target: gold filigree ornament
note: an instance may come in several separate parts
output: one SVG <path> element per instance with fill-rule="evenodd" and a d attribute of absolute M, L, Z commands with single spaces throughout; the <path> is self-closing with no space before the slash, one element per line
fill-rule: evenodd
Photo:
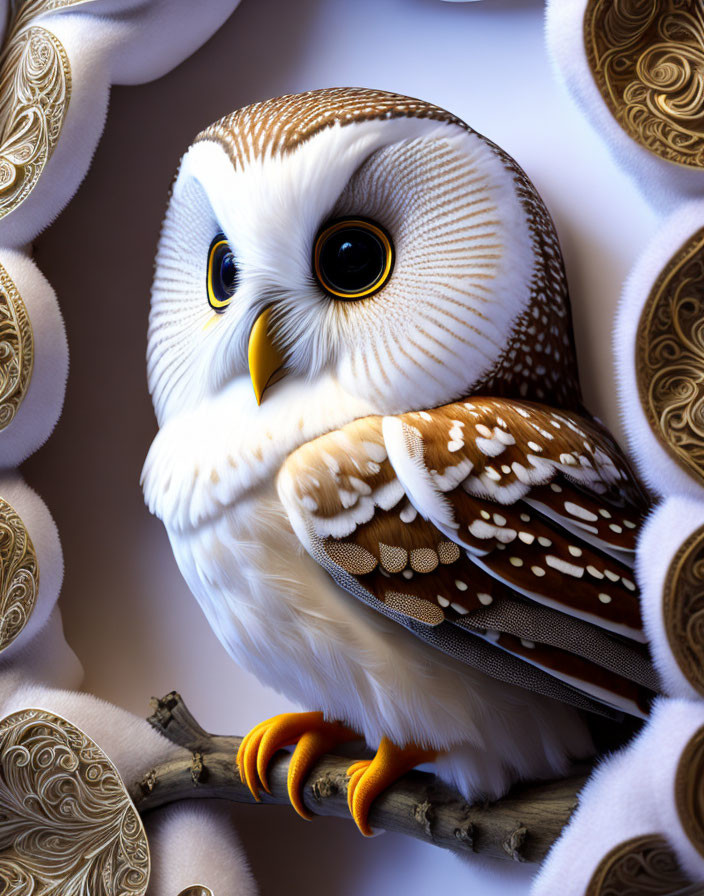
<path fill-rule="evenodd" d="M 36 605 L 39 586 L 39 570 L 37 556 L 29 534 L 22 520 L 13 508 L 0 497 L 0 652 L 13 642 L 26 625 Z"/>
<path fill-rule="evenodd" d="M 675 802 L 682 827 L 692 844 L 703 857 L 704 855 L 704 726 L 692 736 L 683 751 L 679 761 L 675 778 Z"/>
<path fill-rule="evenodd" d="M 34 361 L 34 347 L 31 323 L 22 298 L 13 282 L 2 265 L 0 265 L 0 432 L 9 426 L 15 417 L 26 394 L 31 378 Z"/>
<path fill-rule="evenodd" d="M 42 709 L 27 709 L 8 716 L 0 722 L 0 893 L 4 896 L 120 896 L 142 896 L 146 891 L 150 866 L 148 843 L 141 820 L 114 765 L 91 739 L 67 720 Z"/>
<path fill-rule="evenodd" d="M 628 135 L 660 158 L 688 168 L 704 168 L 704 10 L 699 2 L 688 0 L 588 0 L 583 21 L 583 34 L 587 60 L 598 89 L 613 116 Z"/>
<path fill-rule="evenodd" d="M 704 527 L 700 527 L 682 545 L 670 564 L 663 589 L 663 619 L 670 649 L 682 672 L 692 686 L 704 697 Z"/>
<path fill-rule="evenodd" d="M 641 313 L 636 336 L 635 361 L 640 402 L 653 432 L 670 456 L 688 473 L 704 484 L 704 227 L 689 238 L 663 269 L 654 284 Z"/>
<path fill-rule="evenodd" d="M 658 834 L 637 837 L 619 844 L 604 857 L 595 871 L 586 891 L 586 896 L 670 896 L 691 883 L 679 866 L 675 855 L 665 840 Z"/>
<path fill-rule="evenodd" d="M 0 56 L 0 219 L 19 206 L 33 190 L 58 141 L 69 104 L 71 92 L 71 70 L 67 53 L 58 38 L 48 29 L 33 23 L 41 16 L 87 3 L 93 0 L 14 0 L 10 5 L 10 17 Z"/>

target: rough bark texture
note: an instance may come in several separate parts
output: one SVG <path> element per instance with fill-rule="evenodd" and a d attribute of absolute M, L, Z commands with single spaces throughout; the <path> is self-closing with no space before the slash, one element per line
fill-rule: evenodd
<path fill-rule="evenodd" d="M 404 777 L 376 800 L 369 819 L 375 829 L 399 832 L 460 853 L 477 853 L 519 861 L 539 862 L 562 831 L 577 803 L 577 794 L 585 781 L 585 776 L 517 788 L 496 803 L 468 805 L 458 794 L 428 773 L 412 772 Z M 242 738 L 212 735 L 204 731 L 194 719 L 179 694 L 172 692 L 162 699 L 153 701 L 154 711 L 148 721 L 173 742 L 183 747 L 183 754 L 154 768 L 141 781 L 132 783 L 130 793 L 140 813 L 185 798 L 218 797 L 242 803 L 255 803 L 254 798 L 239 776 L 234 758 Z M 312 769 L 304 787 L 304 803 L 315 815 L 349 817 L 346 799 L 348 757 L 324 756 Z M 262 793 L 262 804 L 289 804 L 286 785 L 289 754 L 281 750 L 272 760 L 269 770 L 270 794 Z"/>

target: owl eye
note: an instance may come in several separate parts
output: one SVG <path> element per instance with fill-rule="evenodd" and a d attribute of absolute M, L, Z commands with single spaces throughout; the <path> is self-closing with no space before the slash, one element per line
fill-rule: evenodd
<path fill-rule="evenodd" d="M 314 246 L 313 265 L 315 276 L 329 295 L 346 300 L 354 300 L 370 296 L 382 288 L 390 277 L 394 262 L 394 249 L 390 237 L 380 225 L 362 218 L 345 218 L 326 225 L 318 235 Z"/>
<path fill-rule="evenodd" d="M 222 313 L 228 306 L 236 290 L 238 278 L 238 271 L 234 256 L 224 235 L 220 232 L 212 242 L 209 249 L 207 269 L 207 293 L 209 305 L 218 313 Z"/>

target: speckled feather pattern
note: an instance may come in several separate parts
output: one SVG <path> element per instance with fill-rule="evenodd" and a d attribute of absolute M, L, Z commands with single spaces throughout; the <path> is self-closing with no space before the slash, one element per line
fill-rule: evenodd
<path fill-rule="evenodd" d="M 294 499 L 330 559 L 391 608 L 431 626 L 462 621 L 501 648 L 517 655 L 596 697 L 640 714 L 648 708 L 647 688 L 640 684 L 631 683 L 617 671 L 619 650 L 643 657 L 638 649 L 585 627 L 583 636 L 601 641 L 602 657 L 587 659 L 565 650 L 562 643 L 543 644 L 511 631 L 483 628 L 471 618 L 477 610 L 522 597 L 636 642 L 644 641 L 637 591 L 629 561 L 635 547 L 635 534 L 647 504 L 635 478 L 610 437 L 588 418 L 527 402 L 477 397 L 463 402 L 383 420 L 375 416 L 358 421 L 302 447 L 289 458 L 280 475 L 280 492 L 285 505 Z M 655 678 L 645 675 L 651 688 Z"/>
<path fill-rule="evenodd" d="M 445 110 L 424 101 L 382 91 L 350 88 L 328 88 L 277 97 L 236 110 L 203 130 L 194 141 L 211 140 L 218 142 L 224 147 L 233 165 L 241 168 L 267 155 L 291 153 L 326 128 L 354 123 L 401 118 L 423 118 L 465 126 L 462 121 Z"/>

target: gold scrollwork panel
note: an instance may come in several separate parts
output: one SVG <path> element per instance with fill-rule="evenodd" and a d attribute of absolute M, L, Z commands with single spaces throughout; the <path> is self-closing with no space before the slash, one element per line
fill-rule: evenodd
<path fill-rule="evenodd" d="M 597 86 L 611 113 L 626 133 L 644 147 L 667 161 L 691 168 L 704 167 L 704 78 L 704 10 L 699 2 L 688 0 L 588 0 L 583 21 L 583 36 L 588 63 Z"/>
<path fill-rule="evenodd" d="M 647 299 L 638 324 L 635 352 L 636 373 L 640 400 L 653 432 L 670 456 L 686 471 L 704 484 L 704 227 L 691 237 L 671 259 L 659 275 Z"/>
<path fill-rule="evenodd" d="M 26 394 L 31 378 L 34 360 L 34 347 L 31 323 L 21 296 L 5 269 L 0 264 L 0 432 L 12 423 Z"/>
<path fill-rule="evenodd" d="M 634 838 L 618 845 L 603 858 L 593 875 L 586 892 L 586 896 L 670 896 L 691 883 L 679 867 L 676 857 L 664 839 L 659 835 L 654 834 Z"/>
<path fill-rule="evenodd" d="M 700 728 L 689 741 L 680 758 L 675 779 L 675 802 L 682 825 L 693 846 L 704 856 L 704 728 Z"/>
<path fill-rule="evenodd" d="M 663 621 L 671 651 L 683 674 L 694 688 L 704 696 L 704 526 L 693 533 L 678 550 L 669 567 L 663 591 Z"/>
<path fill-rule="evenodd" d="M 0 892 L 14 896 L 26 896 L 49 893 L 53 896 L 75 896 L 80 893 L 95 896 L 144 896 L 149 878 L 149 850 L 144 828 L 115 767 L 98 746 L 81 731 L 65 719 L 44 710 L 28 709 L 6 717 L 0 725 Z"/>
<path fill-rule="evenodd" d="M 0 497 L 0 652 L 13 642 L 28 622 L 36 604 L 39 585 L 39 570 L 36 553 L 28 532 L 22 520 L 13 508 Z"/>
<path fill-rule="evenodd" d="M 10 6 L 10 18 L 0 54 L 0 219 L 20 205 L 34 189 L 59 139 L 71 96 L 71 70 L 67 54 L 62 44 L 50 30 L 35 23 L 40 16 L 87 3 L 93 0 L 15 0 Z"/>

